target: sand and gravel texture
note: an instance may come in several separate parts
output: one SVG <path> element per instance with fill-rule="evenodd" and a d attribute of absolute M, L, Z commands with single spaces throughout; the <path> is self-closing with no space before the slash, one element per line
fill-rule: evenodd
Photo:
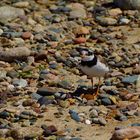
<path fill-rule="evenodd" d="M 131 139 L 140 140 L 140 27 L 140 17 L 139 10 L 140 4 L 139 0 L 132 1 L 130 0 L 121 1 L 101 0 L 96 1 L 92 0 L 3 0 L 0 3 L 0 140 L 111 140 L 126 140 Z M 80 50 L 87 49 L 93 52 L 111 69 L 107 76 L 103 78 L 98 97 L 95 99 L 93 95 L 96 91 L 98 78 L 94 78 L 94 88 L 92 91 L 90 80 L 80 70 L 78 66 L 81 59 Z"/>

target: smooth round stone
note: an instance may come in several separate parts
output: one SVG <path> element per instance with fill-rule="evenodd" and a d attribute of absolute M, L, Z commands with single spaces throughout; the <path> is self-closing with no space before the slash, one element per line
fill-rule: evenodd
<path fill-rule="evenodd" d="M 90 113 L 90 115 L 89 113 L 90 118 L 94 118 L 98 117 L 98 113 L 97 110 L 93 109 Z"/>
<path fill-rule="evenodd" d="M 93 118 L 92 121 L 92 123 L 98 124 L 99 122 L 99 118 Z"/>
<path fill-rule="evenodd" d="M 70 140 L 83 140 L 81 138 L 73 137 L 75 138 L 71 138 Z"/>
<path fill-rule="evenodd" d="M 118 119 L 120 121 L 125 121 L 129 119 L 125 116 L 125 115 L 121 115 Z"/>
<path fill-rule="evenodd" d="M 72 10 L 68 7 L 63 7 L 59 10 L 62 12 L 67 13 L 71 11 Z"/>
<path fill-rule="evenodd" d="M 80 10 L 76 9 L 78 10 L 74 10 L 70 12 L 70 17 L 68 17 L 72 19 L 77 18 L 86 18 L 86 11 L 83 9 L 78 9 Z"/>
<path fill-rule="evenodd" d="M 86 124 L 90 125 L 91 123 L 91 121 L 87 119 L 85 120 L 85 124 Z"/>
<path fill-rule="evenodd" d="M 117 24 L 117 20 L 113 18 L 109 17 L 96 17 L 96 21 L 101 25 L 103 26 L 116 25 Z"/>
<path fill-rule="evenodd" d="M 17 2 L 13 4 L 15 7 L 20 8 L 27 8 L 29 6 L 29 2 L 27 1 L 22 1 L 24 2 L 21 1 L 19 2 Z"/>
<path fill-rule="evenodd" d="M 58 67 L 56 63 L 52 63 L 54 64 L 50 64 L 49 67 L 49 68 L 54 69 L 56 69 Z"/>
<path fill-rule="evenodd" d="M 138 111 L 133 114 L 140 117 L 140 111 Z"/>
<path fill-rule="evenodd" d="M 122 18 L 119 20 L 119 24 L 124 25 L 128 24 L 130 21 L 130 20 L 126 18 Z"/>
<path fill-rule="evenodd" d="M 41 87 L 43 88 L 39 88 L 37 91 L 37 95 L 38 94 L 42 96 L 46 96 L 55 95 L 53 94 L 57 93 L 57 91 L 51 88 L 45 87 Z"/>
<path fill-rule="evenodd" d="M 86 42 L 86 38 L 84 37 L 78 37 L 80 38 L 75 38 L 74 41 L 77 45 L 78 44 L 85 43 Z"/>
<path fill-rule="evenodd" d="M 132 126 L 140 126 L 140 123 L 134 123 L 132 124 L 130 125 Z"/>
<path fill-rule="evenodd" d="M 76 112 L 73 110 L 69 110 L 69 112 L 71 116 L 72 119 L 78 122 L 82 121 L 81 120 L 80 117 L 77 112 Z"/>
<path fill-rule="evenodd" d="M 14 38 L 18 38 L 23 34 L 20 32 L 11 32 L 11 37 Z"/>
<path fill-rule="evenodd" d="M 107 123 L 108 122 L 104 119 L 106 118 L 101 117 L 100 116 L 98 120 L 101 125 L 106 125 Z"/>
<path fill-rule="evenodd" d="M 0 111 L 0 118 L 6 119 L 6 118 L 10 116 L 10 113 L 6 111 L 2 111 L 1 113 Z"/>
<path fill-rule="evenodd" d="M 13 80 L 13 83 L 12 83 L 14 86 L 25 87 L 28 85 L 27 81 L 24 79 L 17 79 Z"/>
<path fill-rule="evenodd" d="M 83 26 L 80 26 L 75 29 L 74 30 L 75 35 L 85 35 L 89 34 L 89 29 Z"/>
<path fill-rule="evenodd" d="M 3 33 L 3 30 L 1 28 L 0 30 L 0 35 L 4 34 Z"/>
<path fill-rule="evenodd" d="M 61 93 L 58 92 L 54 94 L 55 97 L 59 99 L 60 97 L 61 99 Z"/>
<path fill-rule="evenodd" d="M 49 99 L 48 96 L 44 96 L 44 97 L 39 98 L 38 103 L 41 105 L 46 105 L 54 103 L 54 99 Z"/>
<path fill-rule="evenodd" d="M 0 79 L 6 78 L 6 76 L 7 72 L 3 69 L 3 71 L 1 68 L 0 73 Z"/>
<path fill-rule="evenodd" d="M 138 108 L 138 104 L 137 103 L 133 103 L 126 106 L 128 107 L 126 107 L 129 111 L 133 110 L 136 110 Z"/>
<path fill-rule="evenodd" d="M 71 89 L 72 85 L 71 84 L 68 80 L 63 80 L 59 82 L 58 85 L 60 87 L 66 89 Z"/>
<path fill-rule="evenodd" d="M 31 110 L 27 110 L 29 111 L 22 111 L 22 113 L 20 114 L 31 116 L 37 117 L 37 113 Z"/>
<path fill-rule="evenodd" d="M 124 83 L 131 84 L 136 82 L 138 78 L 138 75 L 134 75 L 132 76 L 127 76 L 122 79 L 123 84 Z"/>
<path fill-rule="evenodd" d="M 0 18 L 2 22 L 3 20 L 6 21 L 14 19 L 22 15 L 25 15 L 25 13 L 23 9 L 15 8 L 11 6 L 1 6 L 0 9 Z"/>
<path fill-rule="evenodd" d="M 54 17 L 52 21 L 54 23 L 59 23 L 61 20 L 61 18 L 59 17 Z"/>
<path fill-rule="evenodd" d="M 130 110 L 132 111 L 127 111 L 126 114 L 128 116 L 133 116 L 134 115 L 136 111 L 134 110 Z"/>
<path fill-rule="evenodd" d="M 16 45 L 24 45 L 25 43 L 23 39 L 21 38 L 15 38 L 13 39 Z"/>
<path fill-rule="evenodd" d="M 102 104 L 105 105 L 112 105 L 112 103 L 110 99 L 106 97 L 106 98 L 101 99 Z"/>
<path fill-rule="evenodd" d="M 9 71 L 7 72 L 7 76 L 11 77 L 12 78 L 17 78 L 18 77 L 18 73 L 14 70 Z"/>
<path fill-rule="evenodd" d="M 61 99 L 66 99 L 67 98 L 67 94 L 62 93 L 64 94 L 61 95 Z"/>
<path fill-rule="evenodd" d="M 116 9 L 111 9 L 108 11 L 109 15 L 114 17 L 122 14 L 122 10 L 119 8 L 114 8 Z"/>
<path fill-rule="evenodd" d="M 58 6 L 56 5 L 51 5 L 49 9 L 50 9 L 51 12 L 59 12 Z"/>
<path fill-rule="evenodd" d="M 26 32 L 22 33 L 21 37 L 24 39 L 30 39 L 32 35 L 32 33 L 30 32 Z"/>
<path fill-rule="evenodd" d="M 28 19 L 28 24 L 33 25 L 37 24 L 36 23 L 35 19 L 34 21 L 30 16 Z M 34 29 L 35 31 L 37 30 L 35 29 Z"/>
<path fill-rule="evenodd" d="M 129 10 L 134 9 L 139 10 L 140 8 L 140 0 L 122 0 L 124 1 L 120 0 L 114 0 L 114 4 L 119 7 L 123 9 Z"/>
<path fill-rule="evenodd" d="M 88 100 L 87 103 L 87 105 L 92 106 L 94 106 L 97 102 L 94 100 Z"/>

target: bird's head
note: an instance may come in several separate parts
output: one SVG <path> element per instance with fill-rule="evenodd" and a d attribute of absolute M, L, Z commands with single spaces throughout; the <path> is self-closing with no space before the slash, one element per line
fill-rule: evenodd
<path fill-rule="evenodd" d="M 94 55 L 93 50 L 90 49 L 85 47 L 77 47 L 76 49 L 80 54 L 80 55 L 82 58 L 87 56 L 91 56 Z"/>
<path fill-rule="evenodd" d="M 86 51 L 88 50 L 85 50 L 81 51 L 81 57 L 83 61 L 88 61 L 93 60 L 93 59 L 95 56 L 93 52 L 94 51 L 88 51 L 90 50 Z"/>

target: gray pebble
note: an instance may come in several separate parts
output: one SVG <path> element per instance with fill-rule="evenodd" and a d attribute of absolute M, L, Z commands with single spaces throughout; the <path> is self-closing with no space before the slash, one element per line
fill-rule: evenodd
<path fill-rule="evenodd" d="M 32 93 L 31 96 L 32 99 L 39 100 L 42 96 L 36 93 Z"/>
<path fill-rule="evenodd" d="M 106 98 L 101 99 L 102 104 L 105 105 L 112 105 L 112 103 L 110 99 L 106 97 Z"/>
<path fill-rule="evenodd" d="M 21 78 L 22 79 L 17 79 L 13 80 L 13 83 L 11 83 L 15 86 L 26 87 L 28 84 L 26 80 Z"/>
<path fill-rule="evenodd" d="M 90 113 L 90 115 L 89 113 L 90 118 L 94 118 L 98 117 L 98 113 L 97 110 L 93 109 Z"/>
<path fill-rule="evenodd" d="M 136 82 L 138 78 L 138 75 L 134 75 L 132 76 L 127 76 L 122 79 L 122 81 L 123 83 L 132 84 Z"/>
<path fill-rule="evenodd" d="M 101 125 L 106 125 L 107 123 L 108 122 L 104 119 L 106 118 L 101 117 L 100 116 L 98 120 Z"/>

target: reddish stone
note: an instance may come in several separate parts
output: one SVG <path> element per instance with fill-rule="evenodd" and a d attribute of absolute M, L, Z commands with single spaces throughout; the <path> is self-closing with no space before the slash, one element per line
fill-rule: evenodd
<path fill-rule="evenodd" d="M 111 140 L 125 140 L 132 139 L 140 137 L 140 127 L 130 127 L 128 128 L 127 128 L 116 130 L 112 136 Z"/>
<path fill-rule="evenodd" d="M 30 32 L 26 32 L 22 33 L 22 38 L 25 39 L 30 39 L 32 35 L 32 33 Z"/>
<path fill-rule="evenodd" d="M 80 38 L 75 38 L 74 41 L 77 45 L 78 44 L 85 43 L 86 42 L 86 38 L 82 37 L 78 37 Z"/>

